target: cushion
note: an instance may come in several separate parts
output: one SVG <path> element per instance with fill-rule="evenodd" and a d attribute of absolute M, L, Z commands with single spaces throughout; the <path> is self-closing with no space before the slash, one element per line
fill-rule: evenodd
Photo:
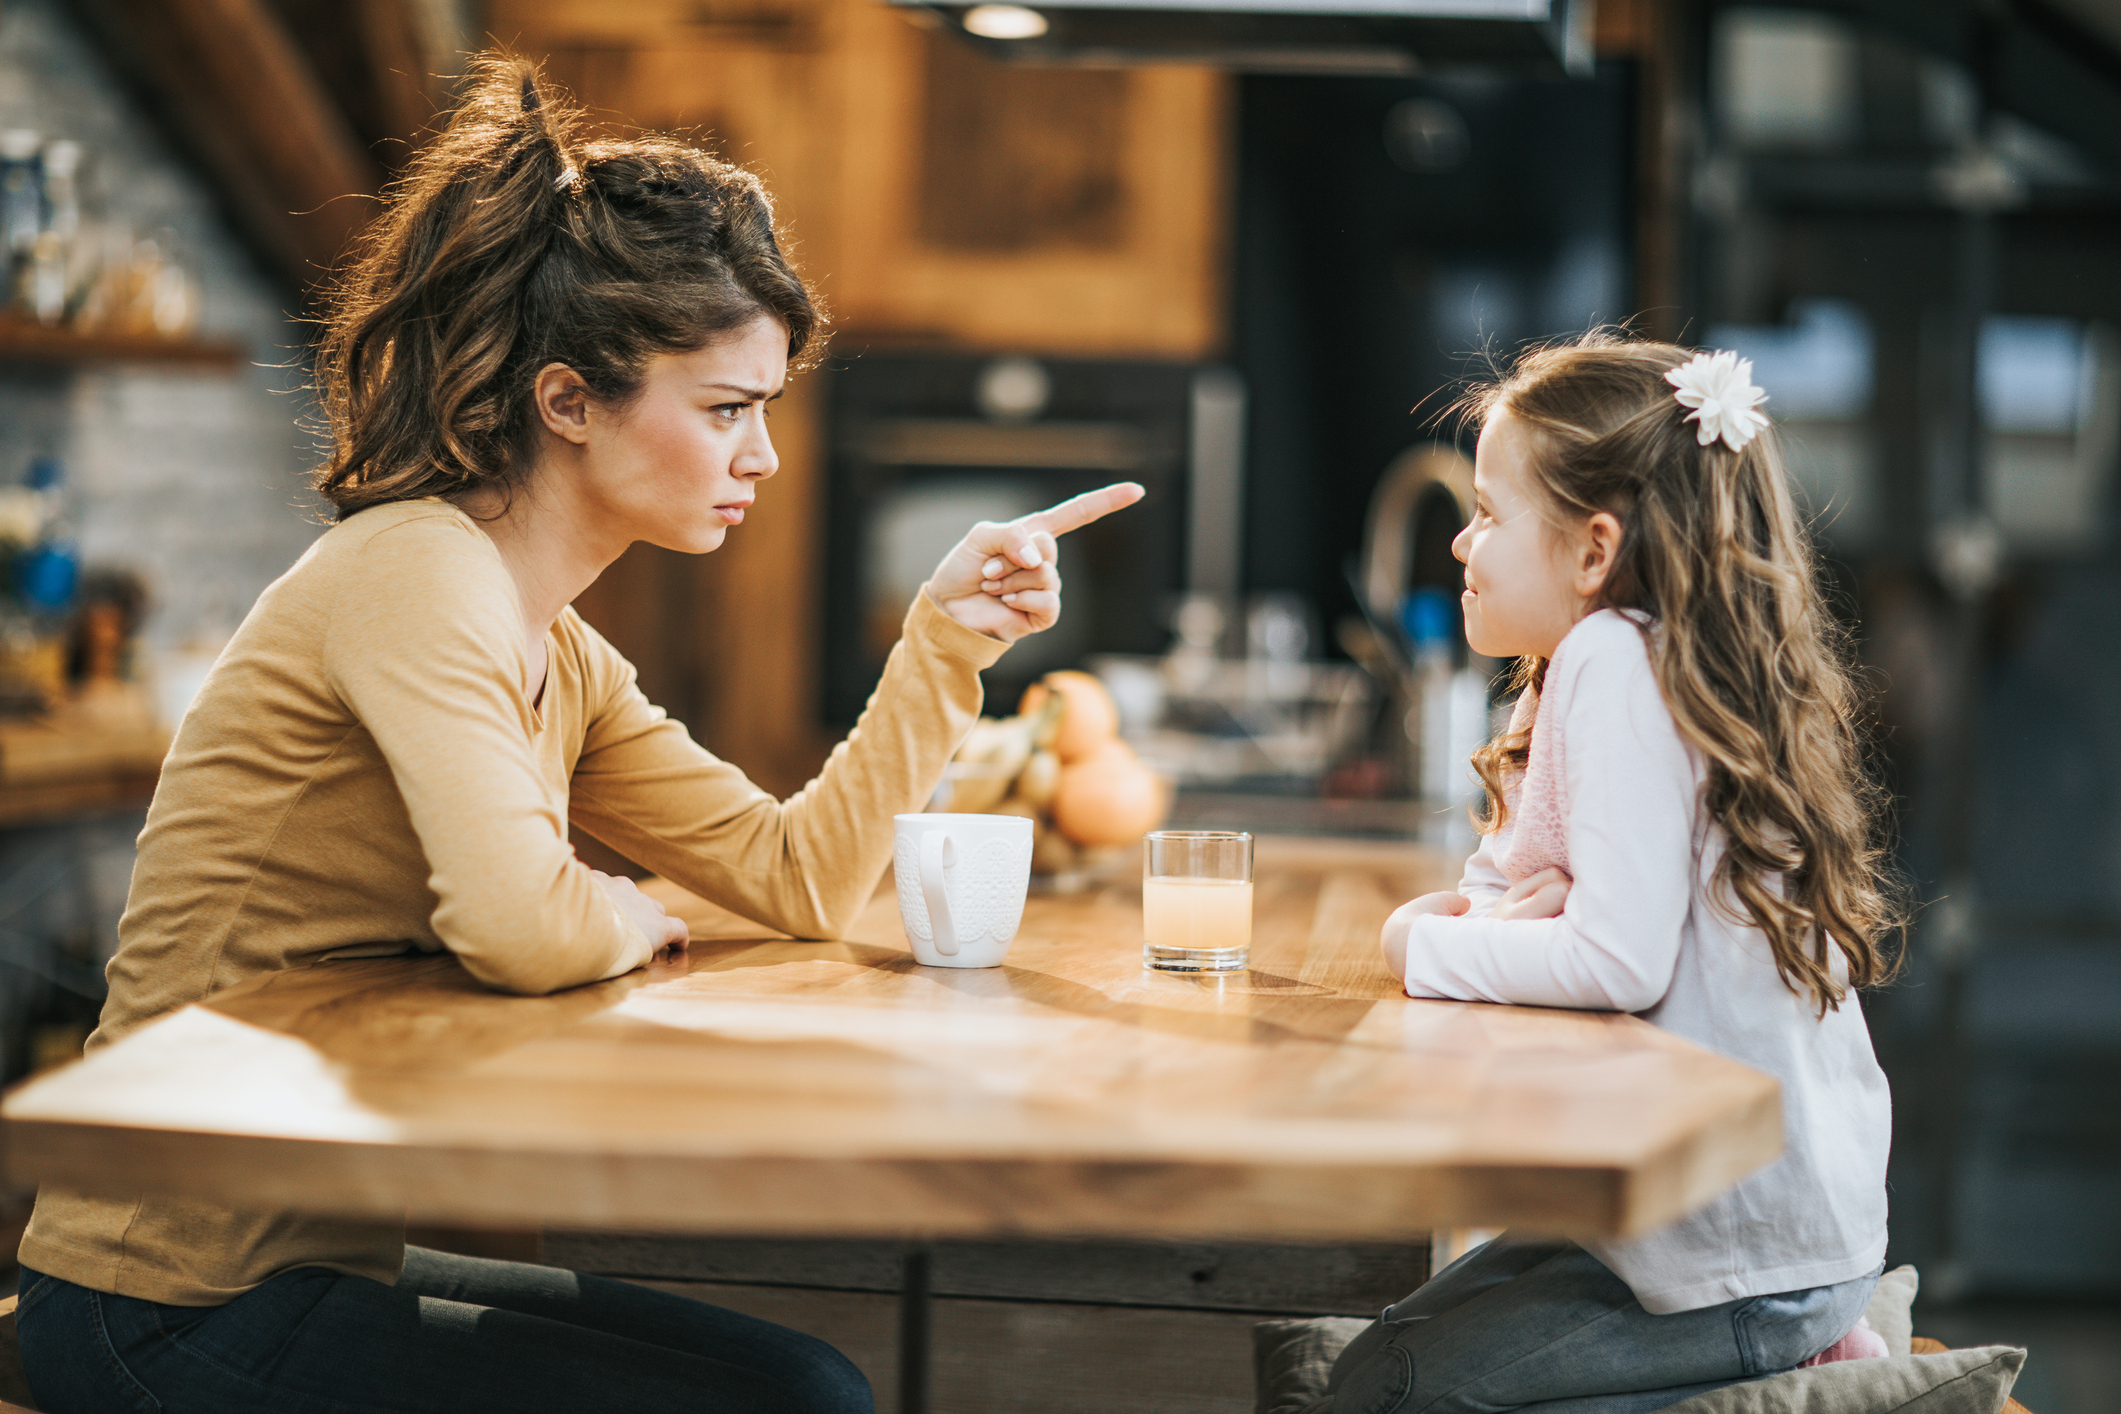
<path fill-rule="evenodd" d="M 1663 1414 L 1903 1414 L 1999 1414 L 2026 1356 L 2024 1349 L 2005 1346 L 1984 1346 L 1942 1353 L 1847 1361 L 1792 1371 L 1711 1391 L 1670 1406 Z"/>
<path fill-rule="evenodd" d="M 1665 1414 L 1941 1414 L 2023 1414 L 2006 1408 L 2008 1394 L 2026 1355 L 2022 1349 L 1994 1345 L 1950 1352 L 1924 1340 L 1939 1353 L 1911 1354 L 1907 1312 L 1917 1284 L 1913 1267 L 1902 1267 L 1884 1276 L 1865 1318 L 1898 1353 L 1887 1358 L 1838 1362 L 1729 1386 L 1670 1405 Z M 1359 1317 L 1264 1321 L 1253 1326 L 1257 1414 L 1300 1414 L 1322 1398 L 1332 1364 L 1342 1349 L 1371 1323 Z"/>
<path fill-rule="evenodd" d="M 1864 1318 L 1872 1330 L 1885 1340 L 1890 1356 L 1905 1356 L 1911 1353 L 1911 1307 L 1920 1285 L 1916 1267 L 1904 1265 L 1885 1272 L 1880 1278 Z"/>
<path fill-rule="evenodd" d="M 1260 1322 L 1253 1326 L 1256 1414 L 1296 1414 L 1323 1396 L 1332 1365 L 1340 1352 L 1373 1322 L 1360 1317 L 1324 1317 L 1311 1319 L 1289 1319 Z"/>
<path fill-rule="evenodd" d="M 1911 1338 L 1912 1352 L 1916 1354 L 1931 1354 L 1945 1352 L 1951 1348 L 1939 1341 L 1920 1336 Z M 2023 1405 L 2013 1397 L 2006 1400 L 2002 1408 L 2002 1414 L 2031 1414 Z"/>

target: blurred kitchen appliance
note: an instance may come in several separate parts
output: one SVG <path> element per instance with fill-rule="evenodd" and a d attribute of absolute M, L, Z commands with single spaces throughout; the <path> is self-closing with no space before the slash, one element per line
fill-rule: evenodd
<path fill-rule="evenodd" d="M 1471 653 L 1465 641 L 1459 599 L 1464 577 L 1451 545 L 1474 512 L 1473 466 L 1453 445 L 1441 442 L 1411 447 L 1389 465 L 1374 489 L 1366 520 L 1363 555 L 1353 575 L 1371 643 L 1361 659 L 1390 664 L 1388 720 L 1401 723 L 1405 752 L 1398 769 L 1407 791 L 1447 820 L 1447 844 L 1471 844 L 1466 806 L 1477 804 L 1481 795 L 1466 762 L 1489 735 L 1488 682 L 1499 665 Z"/>
<path fill-rule="evenodd" d="M 935 21 L 997 58 L 1051 64 L 1201 63 L 1254 72 L 1405 74 L 1430 64 L 1496 64 L 1587 73 L 1592 65 L 1592 28 L 1595 0 L 1165 0 L 1131 4 L 1126 0 L 1034 0 L 1033 5 L 938 3 L 934 0 L 890 0 Z"/>
<path fill-rule="evenodd" d="M 1007 520 L 1116 480 L 1138 480 L 1147 490 L 1145 501 L 1063 538 L 1060 553 L 1066 609 L 1057 628 L 1021 641 L 984 679 L 993 709 L 1009 711 L 1023 687 L 1050 669 L 1076 666 L 1090 653 L 1158 653 L 1166 646 L 1170 609 L 1190 586 L 1222 598 L 1235 593 L 1243 395 L 1234 374 L 1178 363 L 984 357 L 970 354 L 881 352 L 850 357 L 831 371 L 826 547 L 826 603 L 821 681 L 823 718 L 836 726 L 853 722 L 873 688 L 907 606 L 937 562 L 976 520 Z"/>

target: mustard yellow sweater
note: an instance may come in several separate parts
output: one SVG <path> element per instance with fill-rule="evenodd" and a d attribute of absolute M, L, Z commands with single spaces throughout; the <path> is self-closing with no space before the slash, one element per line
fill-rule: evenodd
<path fill-rule="evenodd" d="M 977 672 L 999 658 L 1005 645 L 961 626 L 921 595 L 865 714 L 813 783 L 779 802 L 699 746 L 638 692 L 632 667 L 569 608 L 550 631 L 548 676 L 536 706 L 525 696 L 522 615 L 513 582 L 488 535 L 447 502 L 420 500 L 366 510 L 333 527 L 257 601 L 180 726 L 147 819 L 95 1047 L 248 977 L 328 959 L 447 948 L 490 987 L 534 995 L 610 977 L 644 963 L 651 944 L 610 902 L 566 843 L 569 820 L 647 867 L 738 913 L 799 937 L 833 937 L 866 901 L 891 853 L 893 814 L 920 808 L 982 704 Z M 179 1305 L 218 1305 L 288 1268 L 315 1264 L 393 1283 L 402 1267 L 402 1225 L 224 1208 L 146 1193 L 119 1201 L 44 1189 L 19 1252 L 25 1266 L 95 1289 Z"/>

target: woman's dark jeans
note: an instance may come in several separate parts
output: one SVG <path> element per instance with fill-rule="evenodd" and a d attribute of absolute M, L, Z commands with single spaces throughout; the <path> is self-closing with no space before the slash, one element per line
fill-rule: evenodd
<path fill-rule="evenodd" d="M 179 1307 L 101 1293 L 24 1269 L 17 1318 L 25 1373 L 45 1414 L 458 1414 L 589 1413 L 871 1414 L 871 1393 L 861 1371 L 828 1344 L 784 1327 L 668 1293 L 560 1269 L 450 1255 L 408 1247 L 404 1274 L 395 1286 L 310 1266 L 285 1272 L 220 1307 Z"/>

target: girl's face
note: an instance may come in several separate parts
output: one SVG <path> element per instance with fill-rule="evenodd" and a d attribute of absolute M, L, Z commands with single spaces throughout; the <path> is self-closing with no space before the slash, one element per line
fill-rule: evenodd
<path fill-rule="evenodd" d="M 614 539 L 647 542 L 686 554 L 718 549 L 732 526 L 741 523 L 761 481 L 777 472 L 778 460 L 766 427 L 767 403 L 781 394 L 786 378 L 788 331 L 777 318 L 763 313 L 716 344 L 688 353 L 651 355 L 639 397 L 615 412 L 592 407 L 584 421 L 577 481 L 589 515 Z"/>
<path fill-rule="evenodd" d="M 1556 530 L 1536 511 L 1532 493 L 1531 438 L 1506 409 L 1489 418 L 1477 442 L 1474 518 L 1452 543 L 1453 554 L 1466 566 L 1462 599 L 1466 637 L 1473 651 L 1490 657 L 1549 656 L 1587 609 L 1573 536 Z"/>

